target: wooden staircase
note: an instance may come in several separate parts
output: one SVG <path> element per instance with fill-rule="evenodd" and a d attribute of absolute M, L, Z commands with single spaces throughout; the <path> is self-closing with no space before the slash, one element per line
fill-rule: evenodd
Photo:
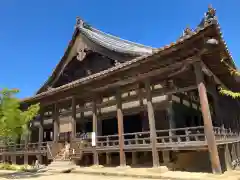
<path fill-rule="evenodd" d="M 47 170 L 53 172 L 58 172 L 65 173 L 70 172 L 77 167 L 76 164 L 71 161 L 70 157 L 65 158 L 64 156 L 65 150 L 65 149 L 63 146 L 58 152 L 58 154 L 56 150 L 54 154 L 52 154 L 52 159 L 53 161 L 48 165 Z"/>

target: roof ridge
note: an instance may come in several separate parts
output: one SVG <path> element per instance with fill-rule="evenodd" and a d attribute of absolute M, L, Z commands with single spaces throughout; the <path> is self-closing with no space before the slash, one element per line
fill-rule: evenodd
<path fill-rule="evenodd" d="M 108 33 L 105 32 L 95 28 L 91 27 L 90 31 L 91 30 L 108 36 L 122 41 L 128 43 L 136 45 L 142 47 L 152 49 L 158 49 L 147 45 L 145 45 L 140 43 L 125 39 L 115 35 Z"/>
<path fill-rule="evenodd" d="M 75 27 L 80 31 L 84 33 L 87 38 L 88 38 L 94 42 L 104 47 L 117 52 L 131 54 L 137 55 L 150 54 L 155 50 L 158 49 L 153 47 L 139 43 L 128 40 L 112 34 L 111 33 L 107 33 L 99 29 L 93 27 L 86 22 L 84 22 L 81 18 L 77 17 L 77 22 Z"/>

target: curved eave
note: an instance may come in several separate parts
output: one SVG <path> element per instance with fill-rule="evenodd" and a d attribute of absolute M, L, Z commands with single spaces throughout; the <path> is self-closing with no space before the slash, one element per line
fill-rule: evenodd
<path fill-rule="evenodd" d="M 38 94 L 44 91 L 46 91 L 47 86 L 52 83 L 59 78 L 59 76 L 64 69 L 65 66 L 67 65 L 65 61 L 79 33 L 84 36 L 85 40 L 86 39 L 85 43 L 91 48 L 92 45 L 87 42 L 91 42 L 95 44 L 100 47 L 104 48 L 111 53 L 103 54 L 104 55 L 111 55 L 110 59 L 111 58 L 116 56 L 117 57 L 120 55 L 126 56 L 135 57 L 146 55 L 151 55 L 154 50 L 154 48 L 146 46 L 119 38 L 115 36 L 108 34 L 93 28 L 90 30 L 86 28 L 82 27 L 76 27 L 71 39 L 65 52 L 59 63 L 58 63 L 56 67 L 53 71 L 51 75 L 41 88 L 38 90 L 36 94 Z M 98 51 L 98 47 L 96 51 L 97 53 Z M 98 52 L 101 54 L 102 50 L 101 52 Z M 115 59 L 117 58 L 112 58 Z"/>
<path fill-rule="evenodd" d="M 177 41 L 158 49 L 154 49 L 152 54 L 148 54 L 138 57 L 126 62 L 106 70 L 100 72 L 80 79 L 56 88 L 54 88 L 45 92 L 43 92 L 32 97 L 23 99 L 22 102 L 30 102 L 39 100 L 44 97 L 46 96 L 50 96 L 56 93 L 69 90 L 82 84 L 84 84 L 89 83 L 102 77 L 103 76 L 108 76 L 113 73 L 117 71 L 122 70 L 126 68 L 130 68 L 135 64 L 147 59 L 151 56 L 155 55 L 156 53 L 159 54 L 173 50 L 174 51 L 178 47 L 184 44 L 186 42 L 184 41 L 189 41 L 196 36 L 200 34 L 203 34 L 205 30 L 209 29 L 213 30 L 219 35 L 217 35 L 220 41 L 220 45 L 221 47 L 222 45 L 225 56 L 229 59 L 231 63 L 230 64 L 236 69 L 235 63 L 234 62 L 226 46 L 226 45 L 225 41 L 224 41 L 221 33 L 219 24 L 215 24 L 210 24 L 205 27 L 201 29 L 197 29 L 197 30 L 193 32 L 193 34 L 183 38 L 178 39 Z M 229 69 L 222 64 L 218 66 L 220 66 L 224 67 L 225 75 L 229 77 L 225 80 L 229 80 L 232 82 L 228 83 L 234 86 L 237 86 L 236 82 L 237 83 L 235 78 L 231 76 L 229 71 L 227 70 Z M 54 72 L 57 73 L 56 69 L 61 66 L 59 65 L 58 65 Z M 219 59 L 219 63 L 221 63 L 220 60 L 222 59 Z"/>
<path fill-rule="evenodd" d="M 68 44 L 68 45 L 65 51 L 63 56 L 60 61 L 55 68 L 50 76 L 47 80 L 37 92 L 36 94 L 38 94 L 45 90 L 49 84 L 51 84 L 54 79 L 59 76 L 60 72 L 62 71 L 64 66 L 65 66 L 65 61 L 74 43 L 79 32 L 78 28 L 75 28 L 74 32 L 70 41 Z"/>
<path fill-rule="evenodd" d="M 220 25 L 221 24 L 217 23 L 217 32 L 220 37 L 220 42 L 223 48 L 225 56 L 225 60 L 226 60 L 228 65 L 232 68 L 236 70 L 238 69 L 236 64 L 230 52 L 229 51 L 229 50 L 223 36 Z M 236 80 L 236 77 L 232 76 L 230 72 L 229 71 L 229 67 L 225 66 L 226 70 L 226 74 L 227 74 L 232 77 L 230 78 L 237 83 L 235 87 L 234 86 L 234 90 L 238 90 L 239 91 L 240 89 L 238 78 Z M 220 63 L 224 64 L 221 62 L 220 62 Z M 222 60 L 221 58 L 220 61 Z"/>
<path fill-rule="evenodd" d="M 225 53 L 227 56 L 229 62 L 227 63 L 231 63 L 229 65 L 233 68 L 237 70 L 237 68 L 236 63 L 235 63 L 233 58 L 230 52 L 229 53 L 229 49 L 228 49 L 226 41 L 224 39 L 223 34 L 221 30 L 220 24 L 218 22 L 217 25 L 218 33 L 221 38 L 220 40 L 223 45 L 225 52 Z"/>
<path fill-rule="evenodd" d="M 185 41 L 191 41 L 199 37 L 200 34 L 205 33 L 204 31 L 207 31 L 207 27 L 204 28 L 199 30 L 190 36 L 184 39 L 180 39 L 175 42 L 172 43 L 161 48 L 154 50 L 152 54 L 148 55 L 140 56 L 129 61 L 120 64 L 113 67 L 100 72 L 94 74 L 77 80 L 59 87 L 48 90 L 50 91 L 43 92 L 32 97 L 28 98 L 22 99 L 22 102 L 31 103 L 29 102 L 37 101 L 44 97 L 53 95 L 60 92 L 66 91 L 79 86 L 83 84 L 87 84 L 92 82 L 92 81 L 101 79 L 101 78 L 109 76 L 119 71 L 123 71 L 132 67 L 134 67 L 138 64 L 147 61 L 149 58 L 157 56 L 161 56 L 162 54 L 166 54 L 171 53 L 175 51 L 181 47 L 185 45 Z"/>

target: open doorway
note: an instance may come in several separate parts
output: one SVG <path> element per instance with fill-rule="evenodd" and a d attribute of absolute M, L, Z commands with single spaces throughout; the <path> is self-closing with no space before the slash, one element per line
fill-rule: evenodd
<path fill-rule="evenodd" d="M 132 114 L 134 115 L 130 115 L 124 116 L 124 133 L 128 133 L 141 132 L 142 130 L 142 125 L 141 118 L 140 114 Z M 117 119 L 115 116 L 114 118 L 108 119 L 103 120 L 102 123 L 102 134 L 103 136 L 110 135 L 118 134 L 118 126 Z"/>

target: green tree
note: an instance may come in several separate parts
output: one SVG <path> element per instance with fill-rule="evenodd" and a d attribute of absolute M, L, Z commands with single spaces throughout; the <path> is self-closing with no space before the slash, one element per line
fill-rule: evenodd
<path fill-rule="evenodd" d="M 28 125 L 29 121 L 33 119 L 37 114 L 39 110 L 39 104 L 32 105 L 25 110 L 21 110 L 20 107 L 20 101 L 16 96 L 16 95 L 19 91 L 16 89 L 10 89 L 12 90 L 6 89 L 2 89 L 4 90 L 0 90 L 0 138 L 3 140 L 13 140 L 23 134 L 28 133 Z"/>
<path fill-rule="evenodd" d="M 235 99 L 238 98 L 240 98 L 240 92 L 235 92 L 222 88 L 220 88 L 220 93 L 224 95 L 229 96 Z M 240 76 L 240 72 L 233 68 L 224 61 L 222 59 L 222 61 L 229 69 L 230 73 L 234 76 Z"/>

